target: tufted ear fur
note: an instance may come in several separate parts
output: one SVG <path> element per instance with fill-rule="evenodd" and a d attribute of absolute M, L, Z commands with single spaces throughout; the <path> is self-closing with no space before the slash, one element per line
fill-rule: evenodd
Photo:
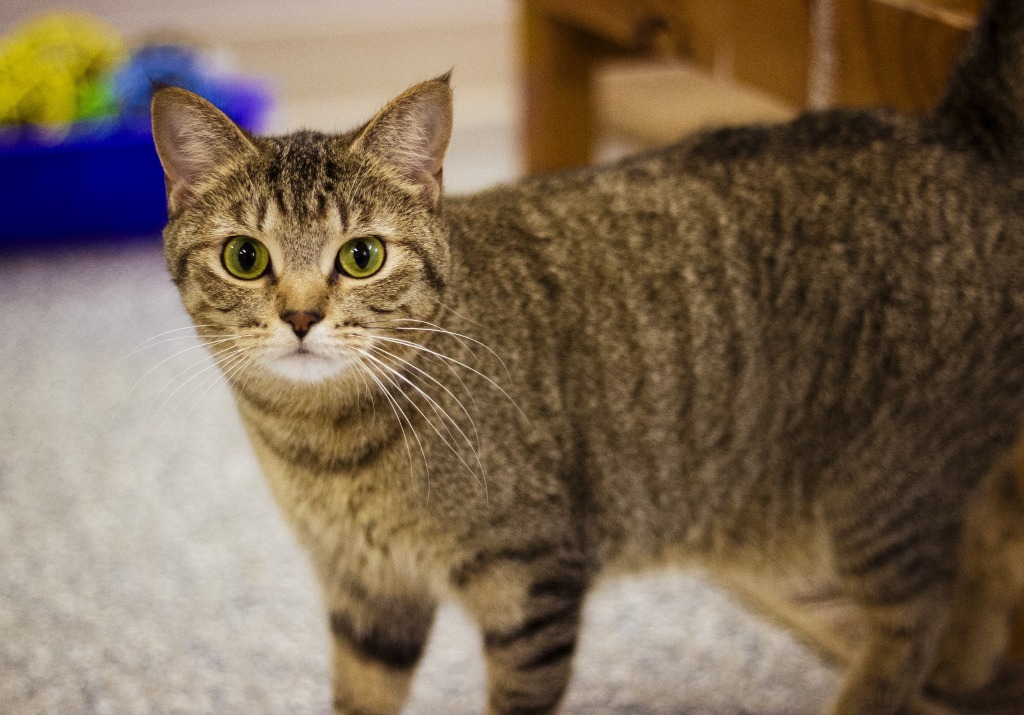
<path fill-rule="evenodd" d="M 399 169 L 405 177 L 421 188 L 423 202 L 432 208 L 436 206 L 441 194 L 442 184 L 442 165 L 451 135 L 453 116 L 450 72 L 435 79 L 421 83 L 411 88 L 390 103 L 375 116 L 352 143 L 352 150 L 369 153 Z"/>
<path fill-rule="evenodd" d="M 205 99 L 189 91 L 175 87 L 166 87 L 156 92 L 152 99 L 152 120 L 154 143 L 165 173 L 169 212 L 173 215 L 194 199 L 196 187 L 219 168 L 254 149 L 252 142 L 226 115 Z"/>

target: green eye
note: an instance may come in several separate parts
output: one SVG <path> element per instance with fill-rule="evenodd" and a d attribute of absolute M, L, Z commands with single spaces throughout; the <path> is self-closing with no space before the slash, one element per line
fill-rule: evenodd
<path fill-rule="evenodd" d="M 236 236 L 228 241 L 224 247 L 222 258 L 225 269 L 235 277 L 245 280 L 252 280 L 260 277 L 265 273 L 270 261 L 268 249 L 258 240 L 243 236 Z"/>
<path fill-rule="evenodd" d="M 383 243 L 376 237 L 369 236 L 349 240 L 341 247 L 336 261 L 338 270 L 354 278 L 366 278 L 376 273 L 384 263 L 385 251 Z"/>

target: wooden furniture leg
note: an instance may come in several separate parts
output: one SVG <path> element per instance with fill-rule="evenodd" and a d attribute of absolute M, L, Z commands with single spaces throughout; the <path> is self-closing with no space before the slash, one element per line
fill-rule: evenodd
<path fill-rule="evenodd" d="M 527 169 L 530 173 L 550 171 L 589 163 L 595 134 L 594 95 L 592 84 L 592 68 L 597 57 L 601 54 L 601 41 L 582 30 L 571 26 L 546 13 L 540 2 L 524 0 L 521 18 L 524 41 L 525 105 L 525 144 Z"/>
<path fill-rule="evenodd" d="M 1009 651 L 1009 660 L 1014 663 L 1024 663 L 1024 604 L 1018 604 L 1018 614 L 1014 628 Z M 1024 448 L 1018 447 L 1015 462 L 1019 489 L 1024 493 Z"/>

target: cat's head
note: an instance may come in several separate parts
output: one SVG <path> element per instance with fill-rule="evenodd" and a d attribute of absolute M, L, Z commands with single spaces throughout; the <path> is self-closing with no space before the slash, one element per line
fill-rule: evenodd
<path fill-rule="evenodd" d="M 210 103 L 184 90 L 166 87 L 153 95 L 153 137 L 165 172 L 170 220 L 164 234 L 169 268 L 198 330 L 230 378 L 232 369 L 308 384 L 333 379 L 382 342 L 392 327 L 433 320 L 439 311 L 449 271 L 449 250 L 439 219 L 443 160 L 452 127 L 452 97 L 447 75 L 415 86 L 397 98 L 360 129 L 341 135 L 301 132 L 277 138 L 254 137 L 244 132 Z M 391 354 L 401 354 L 406 348 L 393 341 L 386 346 Z"/>

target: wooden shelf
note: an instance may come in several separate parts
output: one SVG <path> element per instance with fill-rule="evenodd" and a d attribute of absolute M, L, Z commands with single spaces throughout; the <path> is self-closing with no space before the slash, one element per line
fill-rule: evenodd
<path fill-rule="evenodd" d="M 598 63 L 607 57 L 627 55 L 685 59 L 714 75 L 755 89 L 795 108 L 807 107 L 815 58 L 831 57 L 833 71 L 828 78 L 831 103 L 848 106 L 886 105 L 910 112 L 925 111 L 936 101 L 983 0 L 833 0 L 832 26 L 815 25 L 815 0 L 526 0 L 521 4 L 524 59 L 526 160 L 530 172 L 545 171 L 589 163 L 594 136 L 593 74 Z"/>

